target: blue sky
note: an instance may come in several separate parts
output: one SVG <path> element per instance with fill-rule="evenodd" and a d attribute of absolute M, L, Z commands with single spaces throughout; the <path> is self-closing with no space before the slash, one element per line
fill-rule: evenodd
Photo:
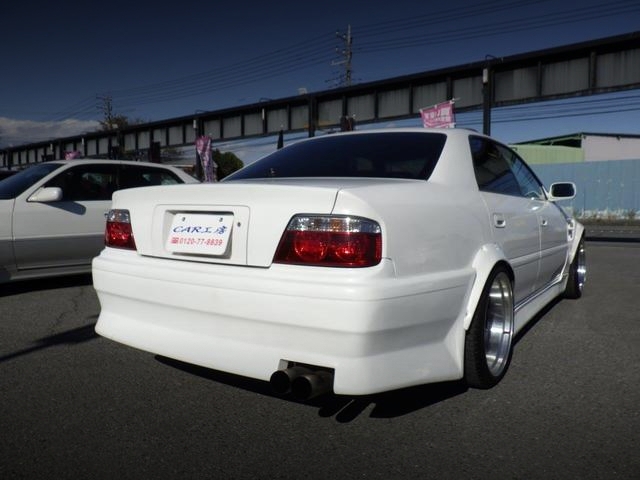
<path fill-rule="evenodd" d="M 341 71 L 330 64 L 340 43 L 335 32 L 352 24 L 354 80 L 364 82 L 483 60 L 486 55 L 505 56 L 640 30 L 640 2 L 636 0 L 506 0 L 429 2 L 396 0 L 392 2 L 349 1 L 295 2 L 284 0 L 277 2 L 182 1 L 178 2 L 136 1 L 86 2 L 61 0 L 54 2 L 4 2 L 0 8 L 0 57 L 4 63 L 0 87 L 0 146 L 76 134 L 93 128 L 101 117 L 98 96 L 112 95 L 115 112 L 144 120 L 157 120 L 297 94 L 301 86 L 311 92 L 332 88 L 331 80 Z M 640 133 L 640 110 L 593 115 L 593 108 L 581 116 L 493 124 L 492 135 L 509 142 L 579 131 Z M 633 104 L 634 91 L 603 101 L 603 110 L 621 110 L 617 106 Z M 459 125 L 481 129 L 479 112 L 459 117 Z"/>

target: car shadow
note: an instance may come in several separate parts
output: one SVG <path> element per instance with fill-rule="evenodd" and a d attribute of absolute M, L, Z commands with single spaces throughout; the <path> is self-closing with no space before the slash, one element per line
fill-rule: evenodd
<path fill-rule="evenodd" d="M 586 236 L 585 240 L 589 242 L 614 243 L 640 243 L 640 237 L 623 237 L 617 236 L 619 237 L 609 236 Z"/>
<path fill-rule="evenodd" d="M 88 318 L 93 322 L 86 325 L 48 336 L 35 340 L 32 346 L 23 349 L 12 353 L 0 356 L 0 363 L 38 351 L 57 346 L 66 345 L 73 345 L 83 343 L 98 338 L 95 328 L 95 322 L 98 317 L 94 315 Z"/>
<path fill-rule="evenodd" d="M 321 396 L 305 402 L 298 401 L 289 396 L 281 396 L 274 393 L 268 382 L 258 380 L 203 367 L 156 355 L 154 359 L 165 365 L 202 378 L 259 394 L 280 399 L 284 401 L 303 404 L 318 409 L 318 415 L 327 419 L 335 416 L 335 420 L 341 423 L 350 423 L 370 408 L 369 418 L 393 418 L 403 416 L 445 401 L 467 392 L 469 388 L 463 380 L 421 385 L 372 395 L 358 396 L 347 396 L 331 394 Z M 548 304 L 530 320 L 514 339 L 514 346 L 548 313 L 563 299 L 558 297 Z"/>
<path fill-rule="evenodd" d="M 335 420 L 341 423 L 348 423 L 356 419 L 372 406 L 369 418 L 392 418 L 402 416 L 444 401 L 468 391 L 468 387 L 461 381 L 441 383 L 417 386 L 373 395 L 359 396 L 349 396 L 330 394 L 325 395 L 303 402 L 296 400 L 289 396 L 281 396 L 274 393 L 268 382 L 258 380 L 207 368 L 156 355 L 155 359 L 162 364 L 205 379 L 262 395 L 277 398 L 283 401 L 307 405 L 311 408 L 317 408 L 319 417 L 330 418 L 335 416 Z"/>
<path fill-rule="evenodd" d="M 58 210 L 63 210 L 69 213 L 81 216 L 86 214 L 87 208 L 83 205 L 75 201 L 61 201 L 59 202 L 52 202 L 48 204 L 50 207 L 60 209 Z"/>
<path fill-rule="evenodd" d="M 66 276 L 46 278 L 29 280 L 25 280 L 4 284 L 0 288 L 0 297 L 39 291 L 90 285 L 92 284 L 92 277 L 90 273 L 85 274 L 78 274 Z"/>
<path fill-rule="evenodd" d="M 531 330 L 535 327 L 537 323 L 559 303 L 564 299 L 561 297 L 557 297 L 549 303 L 541 310 L 519 331 L 512 342 L 515 347 L 521 339 Z"/>

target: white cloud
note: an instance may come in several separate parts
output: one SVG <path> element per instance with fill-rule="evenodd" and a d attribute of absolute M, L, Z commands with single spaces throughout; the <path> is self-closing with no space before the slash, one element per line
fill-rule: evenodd
<path fill-rule="evenodd" d="M 54 121 L 42 122 L 26 120 L 17 120 L 4 117 L 0 117 L 0 146 L 12 146 L 77 135 L 86 132 L 94 131 L 98 129 L 99 125 L 98 121 L 85 121 L 72 119 L 68 119 L 63 121 Z"/>

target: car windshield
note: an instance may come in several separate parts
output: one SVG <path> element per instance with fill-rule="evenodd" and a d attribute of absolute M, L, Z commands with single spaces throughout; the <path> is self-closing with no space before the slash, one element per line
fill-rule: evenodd
<path fill-rule="evenodd" d="M 440 156 L 446 140 L 446 134 L 415 132 L 377 132 L 346 135 L 328 136 L 295 144 L 267 156 L 228 177 L 225 181 L 257 178 L 284 177 L 362 177 L 428 179 L 432 172 Z"/>
<path fill-rule="evenodd" d="M 25 191 L 35 183 L 43 178 L 50 173 L 63 166 L 59 163 L 43 163 L 31 167 L 24 170 L 1 181 L 0 182 L 0 199 L 13 199 Z"/>

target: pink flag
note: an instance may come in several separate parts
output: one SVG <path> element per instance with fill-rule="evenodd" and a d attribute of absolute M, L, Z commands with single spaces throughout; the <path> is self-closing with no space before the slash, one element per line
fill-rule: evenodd
<path fill-rule="evenodd" d="M 79 151 L 65 151 L 64 155 L 64 159 L 66 160 L 70 160 L 74 159 L 81 158 L 81 152 Z"/>
<path fill-rule="evenodd" d="M 196 139 L 196 149 L 198 154 L 199 154 L 203 171 L 203 183 L 211 183 L 216 181 L 215 176 L 215 167 L 211 152 L 211 138 L 207 136 L 201 136 Z"/>
<path fill-rule="evenodd" d="M 440 103 L 428 108 L 420 109 L 421 116 L 424 128 L 451 128 L 455 127 L 454 101 L 451 100 L 446 102 Z"/>

